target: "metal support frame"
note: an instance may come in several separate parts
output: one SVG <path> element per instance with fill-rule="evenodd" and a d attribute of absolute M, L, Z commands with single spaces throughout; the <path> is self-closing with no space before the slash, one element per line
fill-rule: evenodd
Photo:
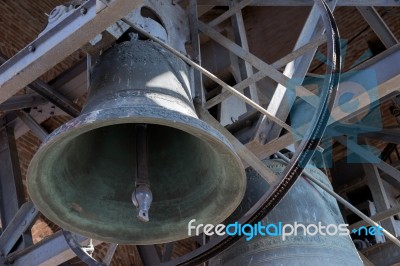
<path fill-rule="evenodd" d="M 345 137 L 335 137 L 341 144 L 347 147 L 352 151 L 362 158 L 368 162 L 379 162 L 373 165 L 388 174 L 381 177 L 385 177 L 386 181 L 396 188 L 400 190 L 400 171 L 383 161 L 379 158 L 375 156 L 372 152 L 359 145 L 353 141 L 349 139 L 345 139 Z"/>
<path fill-rule="evenodd" d="M 108 247 L 106 255 L 104 257 L 102 262 L 107 265 L 110 265 L 113 257 L 118 246 L 118 244 L 112 243 L 110 243 Z"/>
<path fill-rule="evenodd" d="M 335 126 L 335 130 L 342 132 L 346 132 L 346 134 L 354 136 L 358 136 L 358 138 L 368 138 L 375 139 L 391 143 L 400 144 L 400 128 L 380 128 L 361 125 L 342 124 Z"/>
<path fill-rule="evenodd" d="M 31 94 L 20 95 L 14 96 L 6 101 L 4 103 L 0 104 L 0 111 L 11 111 L 29 108 L 36 107 L 44 104 L 48 102 L 47 100 L 40 96 L 36 94 L 33 93 Z"/>
<path fill-rule="evenodd" d="M 197 21 L 198 13 L 198 8 L 196 0 L 189 0 L 189 8 L 188 12 L 189 16 L 189 24 L 190 28 L 191 44 L 193 51 L 192 58 L 196 63 L 201 64 L 201 60 L 200 41 L 198 31 L 198 19 Z M 205 96 L 203 87 L 202 74 L 192 68 L 193 82 L 192 86 L 195 90 L 194 98 L 195 98 L 202 103 L 206 102 L 205 101 Z"/>
<path fill-rule="evenodd" d="M 45 99 L 51 102 L 62 110 L 66 113 L 74 117 L 78 116 L 80 112 L 80 108 L 74 103 L 69 99 L 56 90 L 46 83 L 39 79 L 37 79 L 31 83 L 27 85 L 27 89 L 28 88 L 34 91 Z M 0 54 L 0 62 L 5 62 L 9 59 L 2 54 Z M 0 104 L 0 108 L 9 101 L 13 99 L 17 100 L 19 96 L 15 96 L 2 104 Z M 1 67 L 0 69 L 0 73 L 2 73 Z M 34 97 L 35 95 L 31 96 Z M 23 108 L 18 108 L 21 109 Z"/>
<path fill-rule="evenodd" d="M 52 28 L 41 35 L 16 55 L 0 66 L 0 103 L 5 101 L 17 92 L 39 77 L 66 57 L 74 52 L 92 39 L 117 20 L 126 15 L 133 9 L 143 2 L 142 0 L 116 0 L 108 1 L 106 6 L 102 1 L 90 0 L 85 2 L 77 9 L 72 12 L 65 18 Z"/>
<path fill-rule="evenodd" d="M 9 225 L 12 219 L 17 212 L 19 208 L 25 201 L 21 175 L 19 164 L 18 154 L 12 129 L 8 127 L 1 127 L 0 130 L 0 181 L 1 199 L 0 203 L 1 221 L 2 227 L 5 228 Z"/>
<path fill-rule="evenodd" d="M 174 245 L 175 244 L 170 242 L 165 244 L 163 249 L 161 253 L 161 261 L 164 262 L 165 262 L 171 259 L 172 254 L 174 246 Z"/>
<path fill-rule="evenodd" d="M 371 164 L 363 164 L 363 168 L 365 173 L 369 188 L 371 192 L 374 204 L 377 212 L 387 211 L 390 207 L 390 206 L 383 183 L 376 166 Z M 394 235 L 396 236 L 396 232 L 394 224 L 394 220 L 392 216 L 381 222 L 382 227 L 383 227 Z"/>
<path fill-rule="evenodd" d="M 40 124 L 35 121 L 34 118 L 24 111 L 23 110 L 20 110 L 16 111 L 17 116 L 29 127 L 32 131 L 42 142 L 47 138 L 48 134 L 48 132 L 44 129 L 42 128 Z"/>
<path fill-rule="evenodd" d="M 144 265 L 158 265 L 162 262 L 161 261 L 155 246 L 153 245 L 143 245 L 141 246 L 137 246 L 137 247 L 139 254 L 140 257 Z"/>
<path fill-rule="evenodd" d="M 39 215 L 38 209 L 37 209 L 32 202 L 25 202 L 21 207 L 13 218 L 0 237 L 0 253 L 3 256 L 7 256 L 11 251 L 17 242 L 20 238 L 27 230 L 31 228 L 31 227 Z"/>
<path fill-rule="evenodd" d="M 349 102 L 340 107 L 334 108 L 331 115 L 335 120 L 330 121 L 329 126 L 334 122 L 344 122 L 354 117 L 377 104 L 389 98 L 394 94 L 399 92 L 400 76 L 400 65 L 396 63 L 400 60 L 400 45 L 397 45 L 355 68 L 351 76 L 351 80 L 362 79 L 362 75 L 363 71 L 373 71 L 376 73 L 377 83 L 377 99 L 370 99 L 368 92 L 366 92 L 355 97 Z M 295 139 L 290 132 L 274 140 L 262 145 L 257 141 L 253 141 L 246 144 L 246 145 L 259 159 L 264 159 L 273 154 L 275 151 L 283 149 L 294 143 Z M 350 113 L 346 113 L 342 112 L 342 108 L 345 109 L 355 105 L 354 104 L 358 105 L 357 109 Z"/>
<path fill-rule="evenodd" d="M 12 262 L 12 266 L 40 265 L 45 266 L 59 265 L 75 257 L 76 256 L 73 252 L 69 247 L 61 231 L 59 231 L 36 244 L 24 250 L 10 254 L 7 258 L 7 261 Z M 81 245 L 87 245 L 89 241 L 86 237 L 78 236 L 78 240 Z M 92 245 L 96 246 L 102 243 L 102 242 L 94 240 Z"/>
<path fill-rule="evenodd" d="M 389 48 L 399 43 L 395 36 L 394 35 L 381 17 L 377 11 L 373 6 L 368 7 L 364 6 L 358 6 L 357 9 L 368 23 L 373 30 L 385 46 L 387 48 Z"/>
<path fill-rule="evenodd" d="M 272 97 L 271 102 L 267 110 L 285 122 L 288 117 L 296 98 L 296 92 L 291 90 L 284 84 L 278 84 Z M 318 37 L 325 31 L 320 17 L 320 12 L 316 6 L 314 5 L 299 37 L 295 45 L 294 50 L 308 43 L 313 39 Z M 317 50 L 316 47 L 304 55 L 289 63 L 285 68 L 283 74 L 288 77 L 295 79 L 294 84 L 301 86 Z M 267 139 L 268 140 L 276 139 L 280 135 L 282 128 L 272 123 L 268 130 Z M 333 1 L 330 1 L 329 5 L 332 11 L 336 8 L 337 0 Z M 262 117 L 261 122 L 269 124 L 269 123 L 266 119 Z M 254 139 L 259 139 L 256 135 Z"/>
<path fill-rule="evenodd" d="M 21 51 L 18 55 L 0 67 L 0 104 L 21 88 L 33 80 L 74 51 L 91 38 L 86 32 L 91 32 L 92 37 L 121 16 L 124 12 L 128 12 L 142 1 L 113 0 L 107 7 L 102 3 L 98 4 L 99 9 L 93 13 L 96 1 L 90 0 L 84 4 L 90 8 L 84 10 L 85 6 L 71 14 L 71 18 L 62 21 L 52 32 L 54 38 L 46 34 L 41 36 L 31 44 L 34 51 L 28 52 L 29 46 Z M 15 265 L 37 264 L 50 265 L 59 264 L 75 256 L 69 249 L 62 235 L 56 233 L 49 238 L 21 252 L 15 252 L 8 256 L 8 260 L 13 261 Z M 257 167 L 258 159 L 271 152 L 287 146 L 293 142 L 293 137 L 289 133 L 261 147 L 257 145 L 258 149 L 264 148 L 262 156 L 253 156 L 252 150 L 245 147 L 230 134 L 225 135 L 232 137 L 232 141 L 236 149 L 243 151 L 241 155 L 253 166 Z M 260 71 L 253 75 L 247 71 L 247 78 L 242 81 L 243 88 L 254 85 L 257 80 L 265 77 L 267 72 L 281 82 L 285 82 L 285 75 L 275 72 L 277 65 L 268 66 L 259 62 Z M 315 2 L 306 0 L 299 1 L 287 0 L 278 1 L 262 0 L 254 0 L 252 1 L 241 1 L 253 5 L 293 5 L 297 6 L 306 5 L 310 6 Z M 338 0 L 338 6 L 345 5 L 381 5 L 400 6 L 397 1 L 376 1 L 366 0 L 362 2 L 351 0 Z M 397 72 L 395 77 L 388 78 L 383 82 L 380 97 L 386 96 L 393 92 L 400 79 Z M 159 258 L 154 247 L 142 246 L 138 247 L 140 255 L 145 254 L 146 259 L 153 258 Z M 218 1 L 199 0 L 200 5 L 204 4 L 221 5 L 231 6 L 231 1 L 217 0 Z M 302 47 L 307 47 L 306 52 L 316 48 L 324 39 L 318 38 L 311 44 L 306 44 Z M 199 49 L 199 43 L 193 43 L 198 41 L 197 26 L 194 26 L 192 32 L 197 33 L 192 36 L 192 44 Z M 190 12 L 197 19 L 196 0 L 191 0 Z M 25 209 L 20 209 L 21 216 L 15 216 L 15 220 L 22 219 Z M 226 130 L 216 121 L 209 120 L 222 130 Z M 244 46 L 238 53 L 246 52 L 245 57 L 250 55 Z M 235 93 L 235 88 L 225 85 L 225 89 Z M 18 75 L 10 74 L 10 69 L 17 69 Z M 0 249 L 4 238 L 8 234 L 3 234 L 0 238 Z M 277 124 L 287 126 L 282 120 L 276 119 Z M 253 62 L 245 59 L 247 66 L 254 66 Z M 172 250 L 171 245 L 165 252 L 170 254 Z M 58 50 L 66 53 L 60 55 L 55 55 Z M 269 173 L 265 173 L 265 177 L 274 177 Z M 115 251 L 116 246 L 112 246 L 110 253 Z M 200 52 L 194 54 L 200 59 Z M 36 132 L 43 137 L 45 133 Z M 257 62 L 257 58 L 249 59 Z M 202 86 L 201 74 L 199 81 Z M 239 12 L 235 9 L 229 12 Z M 43 63 L 43 67 L 36 67 Z M 84 242 L 84 237 L 79 239 Z M 44 89 L 50 89 L 46 85 Z M 251 147 L 251 143 L 245 146 Z M 0 148 L 2 143 L 0 138 Z M 341 119 L 349 118 L 346 116 Z M 208 115 L 207 111 L 203 110 Z"/>
<path fill-rule="evenodd" d="M 80 113 L 80 107 L 77 105 L 72 101 L 53 88 L 51 86 L 40 80 L 37 80 L 26 86 L 36 92 L 44 98 L 58 107 L 62 110 L 69 115 L 73 117 L 77 117 Z"/>
<path fill-rule="evenodd" d="M 25 201 L 25 199 L 22 181 L 17 150 L 13 130 L 6 126 L 0 127 L 0 204 L 1 224 L 4 231 L 6 231 L 9 226 L 12 226 L 13 220 L 19 209 Z M 18 244 L 18 248 L 23 248 L 31 245 L 32 243 L 30 232 L 22 233 L 22 242 Z"/>
<path fill-rule="evenodd" d="M 392 207 L 392 208 L 382 211 L 370 217 L 373 220 L 378 223 L 379 222 L 389 218 L 400 213 L 400 207 Z M 350 231 L 353 229 L 357 229 L 362 226 L 369 226 L 367 225 L 369 224 L 364 221 L 360 221 L 353 224 L 352 224 L 348 227 Z"/>
<path fill-rule="evenodd" d="M 234 9 L 237 10 L 231 18 L 235 42 L 240 46 L 247 52 L 249 52 L 249 47 L 247 39 L 246 32 L 244 25 L 244 22 L 241 9 L 235 7 L 241 3 L 243 3 L 236 0 L 231 4 L 230 9 Z M 240 79 L 239 81 L 242 81 L 247 78 L 253 76 L 253 66 L 248 62 L 238 58 L 238 63 Z M 254 102 L 259 103 L 258 93 L 257 91 L 257 87 L 255 83 L 249 85 L 249 90 L 248 95 Z M 245 2 L 247 1 L 242 1 Z"/>
<path fill-rule="evenodd" d="M 311 42 L 295 50 L 291 53 L 285 56 L 271 64 L 272 67 L 276 69 L 283 67 L 300 56 L 305 54 L 310 50 L 316 48 L 325 42 L 325 36 L 321 36 L 321 37 L 311 41 Z M 243 80 L 234 86 L 235 90 L 241 91 L 248 86 L 268 76 L 267 67 L 263 64 L 264 65 L 259 67 L 265 67 L 264 72 L 262 69 L 255 74 Z M 207 101 L 206 106 L 208 109 L 220 103 L 231 95 L 228 91 L 223 91 L 222 93 Z"/>

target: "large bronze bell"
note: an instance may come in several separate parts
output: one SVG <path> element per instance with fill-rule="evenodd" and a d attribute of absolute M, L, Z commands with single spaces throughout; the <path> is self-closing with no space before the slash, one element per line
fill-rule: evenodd
<path fill-rule="evenodd" d="M 209 264 L 215 266 L 270 265 L 291 265 L 295 266 L 314 265 L 335 266 L 339 265 L 348 266 L 362 266 L 363 264 L 349 235 L 341 235 L 330 230 L 331 235 L 327 234 L 325 229 L 320 232 L 312 229 L 312 234 L 304 234 L 304 229 L 300 227 L 295 235 L 288 236 L 284 239 L 278 235 L 273 235 L 278 231 L 271 227 L 271 235 L 260 236 L 260 233 L 248 242 L 243 238 L 227 250 L 221 253 L 211 260 Z M 279 223 L 292 225 L 299 224 L 308 226 L 312 224 L 326 226 L 344 224 L 336 199 L 318 187 L 314 187 L 310 182 L 301 177 L 296 182 L 290 190 L 274 209 L 260 222 L 264 226 L 271 224 L 278 225 Z M 233 223 L 247 212 L 262 196 L 268 190 L 268 185 L 258 173 L 250 168 L 246 170 L 248 184 L 243 202 L 227 221 L 227 223 Z M 282 160 L 263 160 L 265 165 L 278 175 L 282 173 L 286 165 Z M 316 168 L 310 167 L 309 170 L 313 177 L 332 189 L 329 179 L 323 172 Z"/>
<path fill-rule="evenodd" d="M 28 170 L 28 190 L 33 201 L 45 216 L 65 229 L 93 238 L 109 242 L 145 245 L 173 241 L 188 237 L 187 224 L 192 218 L 201 223 L 217 224 L 226 219 L 240 203 L 244 194 L 246 183 L 244 169 L 240 160 L 228 141 L 218 131 L 198 119 L 193 106 L 187 65 L 154 42 L 134 40 L 116 45 L 104 53 L 92 72 L 88 99 L 81 115 L 60 127 L 48 137 L 32 160 Z"/>

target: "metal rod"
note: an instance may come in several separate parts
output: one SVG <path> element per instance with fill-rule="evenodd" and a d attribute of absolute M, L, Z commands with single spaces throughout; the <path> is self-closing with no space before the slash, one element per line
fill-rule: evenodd
<path fill-rule="evenodd" d="M 276 123 L 284 128 L 290 132 L 292 132 L 291 127 L 281 120 L 277 118 L 271 114 L 261 106 L 250 99 L 224 82 L 212 73 L 207 70 L 198 64 L 194 62 L 181 53 L 150 34 L 145 31 L 131 22 L 123 18 L 121 20 L 127 24 L 135 30 L 144 35 L 155 42 L 159 44 L 166 49 L 183 60 L 190 65 L 207 76 L 212 80 L 217 83 L 224 88 L 230 91 L 232 94 L 241 99 L 268 117 L 272 121 Z"/>
<path fill-rule="evenodd" d="M 307 169 L 304 169 L 303 173 L 306 178 L 311 181 L 318 186 L 328 193 L 358 216 L 369 224 L 376 227 L 380 227 L 380 225 L 369 217 L 363 213 L 354 206 L 339 195 L 337 194 L 328 187 L 315 178 L 309 173 L 308 173 Z M 389 232 L 383 228 L 381 226 L 382 230 L 381 229 L 382 233 L 395 244 L 400 247 L 400 241 L 393 235 Z M 286 156 L 279 152 L 277 152 L 278 157 L 288 163 L 290 159 L 286 157 Z"/>
<path fill-rule="evenodd" d="M 150 188 L 150 183 L 148 177 L 148 160 L 147 137 L 147 124 L 136 124 L 135 127 L 136 143 L 135 147 L 136 153 L 136 165 L 135 182 L 135 186 L 134 190 L 132 194 L 132 201 L 135 206 L 138 210 L 137 217 L 139 221 L 144 222 L 149 222 L 149 214 L 148 214 L 153 197 Z"/>
<path fill-rule="evenodd" d="M 137 124 L 136 126 L 135 124 L 136 134 L 136 155 L 137 167 L 136 184 L 147 184 L 149 183 L 148 176 L 148 172 L 147 139 L 147 125 L 145 124 Z"/>

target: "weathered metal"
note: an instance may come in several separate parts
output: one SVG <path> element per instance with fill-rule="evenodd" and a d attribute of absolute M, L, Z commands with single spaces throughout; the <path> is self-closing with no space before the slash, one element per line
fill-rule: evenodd
<path fill-rule="evenodd" d="M 304 229 L 299 227 L 296 235 L 288 236 L 283 241 L 281 236 L 255 236 L 250 242 L 243 239 L 210 261 L 210 265 L 319 265 L 363 265 L 351 240 L 350 236 L 328 235 L 317 234 L 313 236 L 304 234 Z M 272 224 L 277 225 L 280 221 L 284 224 L 302 224 L 306 226 L 312 224 L 326 226 L 330 224 L 338 225 L 344 223 L 337 204 L 334 198 L 320 188 L 314 187 L 304 178 L 299 178 L 291 189 L 283 199 L 261 222 L 265 226 Z M 246 171 L 248 184 L 244 199 L 240 206 L 228 220 L 228 222 L 234 222 L 251 208 L 268 189 L 268 185 L 259 174 L 252 169 Z M 281 160 L 263 160 L 265 165 L 278 175 L 282 173 L 286 164 Z M 328 178 L 319 169 L 310 167 L 308 170 L 314 177 L 332 189 Z M 274 233 L 274 228 L 269 231 Z"/>
<path fill-rule="evenodd" d="M 245 189 L 244 168 L 228 140 L 220 133 L 197 117 L 192 105 L 187 65 L 154 42 L 137 40 L 117 45 L 104 53 L 92 72 L 88 98 L 81 115 L 54 131 L 46 140 L 34 157 L 28 169 L 28 190 L 33 201 L 44 215 L 63 228 L 92 238 L 114 243 L 149 244 L 168 242 L 187 237 L 187 224 L 192 218 L 205 223 L 218 223 L 226 219 L 240 203 Z M 136 170 L 135 124 L 147 124 L 149 181 L 154 199 L 149 212 L 150 222 L 144 223 L 137 220 L 131 198 Z"/>

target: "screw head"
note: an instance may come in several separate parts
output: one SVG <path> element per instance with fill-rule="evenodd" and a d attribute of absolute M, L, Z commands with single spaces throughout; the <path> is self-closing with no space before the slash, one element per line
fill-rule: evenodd
<path fill-rule="evenodd" d="M 87 9 L 85 8 L 81 8 L 80 11 L 81 14 L 84 15 L 87 13 Z"/>
<path fill-rule="evenodd" d="M 28 48 L 29 53 L 30 52 L 34 52 L 36 48 L 32 45 L 31 44 Z"/>

